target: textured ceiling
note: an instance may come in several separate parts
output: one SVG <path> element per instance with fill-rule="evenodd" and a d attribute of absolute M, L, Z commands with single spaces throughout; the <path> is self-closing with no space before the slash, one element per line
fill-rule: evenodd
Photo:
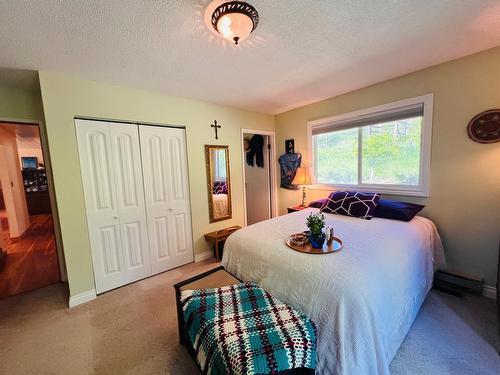
<path fill-rule="evenodd" d="M 259 28 L 239 46 L 233 46 L 216 35 L 206 26 L 205 13 L 210 2 L 201 0 L 65 0 L 28 1 L 24 0 L 0 0 L 0 66 L 11 68 L 59 71 L 95 80 L 119 84 L 263 112 L 277 113 L 305 104 L 330 97 L 462 56 L 500 45 L 500 0 L 251 0 L 260 13 Z"/>

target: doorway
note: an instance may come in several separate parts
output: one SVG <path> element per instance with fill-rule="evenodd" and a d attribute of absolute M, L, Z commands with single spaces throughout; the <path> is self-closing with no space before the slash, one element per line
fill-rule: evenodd
<path fill-rule="evenodd" d="M 60 282 L 61 280 L 54 225 L 50 199 L 47 172 L 45 167 L 46 159 L 42 149 L 39 125 L 35 124 L 0 122 L 0 298 L 3 298 Z"/>
<path fill-rule="evenodd" d="M 275 185 L 276 177 L 275 137 L 274 132 L 266 131 L 249 130 L 243 129 L 242 134 L 243 160 L 243 167 L 245 215 L 245 225 L 251 225 L 275 217 L 277 210 L 276 186 Z"/>

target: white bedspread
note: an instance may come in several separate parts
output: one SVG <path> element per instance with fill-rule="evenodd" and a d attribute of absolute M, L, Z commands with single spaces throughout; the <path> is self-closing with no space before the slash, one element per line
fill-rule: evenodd
<path fill-rule="evenodd" d="M 226 194 L 213 194 L 213 202 L 214 218 L 217 219 L 219 218 L 228 216 L 229 212 L 228 211 L 228 195 Z"/>
<path fill-rule="evenodd" d="M 222 263 L 228 271 L 244 281 L 254 281 L 279 299 L 304 312 L 316 323 L 318 330 L 318 374 L 368 375 L 373 374 L 389 374 L 389 365 L 416 316 L 431 286 L 435 264 L 444 263 L 444 254 L 438 233 L 430 220 L 417 216 L 410 222 L 406 222 L 375 218 L 367 220 L 337 215 L 325 214 L 327 224 L 334 227 L 335 235 L 343 240 L 344 248 L 339 252 L 323 255 L 314 255 L 299 253 L 287 247 L 284 241 L 290 234 L 306 230 L 305 221 L 307 214 L 318 209 L 306 209 L 301 211 L 252 225 L 234 233 L 226 241 Z"/>

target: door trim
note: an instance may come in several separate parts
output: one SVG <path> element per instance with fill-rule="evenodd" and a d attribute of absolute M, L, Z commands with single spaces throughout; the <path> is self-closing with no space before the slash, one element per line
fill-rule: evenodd
<path fill-rule="evenodd" d="M 45 125 L 42 120 L 34 120 L 15 118 L 8 118 L 0 117 L 0 122 L 21 125 L 37 125 L 39 130 L 42 152 L 44 159 L 47 176 L 48 187 L 50 202 L 56 245 L 56 250 L 58 257 L 60 276 L 62 282 L 68 282 L 64 253 L 61 230 L 59 216 L 57 208 L 56 196 L 54 184 L 54 180 L 52 168 L 51 158 L 49 150 L 48 141 Z"/>
<path fill-rule="evenodd" d="M 122 120 L 104 118 L 85 116 L 74 116 L 74 120 L 79 120 L 96 121 L 114 123 L 134 125 L 143 126 L 154 126 L 158 127 L 167 128 L 186 129 L 186 127 L 182 125 L 166 124 L 146 122 L 142 121 Z"/>
<path fill-rule="evenodd" d="M 276 140 L 275 131 L 251 129 L 242 128 L 240 133 L 241 149 L 241 156 L 243 191 L 244 220 L 244 226 L 247 227 L 247 218 L 246 195 L 246 185 L 245 164 L 246 162 L 244 146 L 244 134 L 256 134 L 269 136 L 271 148 L 270 159 L 269 163 L 270 169 L 270 183 L 271 205 L 271 218 L 276 217 L 278 212 L 277 191 L 277 177 Z"/>

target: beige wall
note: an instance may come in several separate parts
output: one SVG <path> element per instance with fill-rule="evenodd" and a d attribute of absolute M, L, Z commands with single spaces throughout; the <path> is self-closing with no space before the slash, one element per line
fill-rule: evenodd
<path fill-rule="evenodd" d="M 480 144 L 472 141 L 467 137 L 466 128 L 471 117 L 485 110 L 500 107 L 500 47 L 443 64 L 291 111 L 276 116 L 276 125 L 278 153 L 284 152 L 284 139 L 294 138 L 296 150 L 302 153 L 308 164 L 306 130 L 308 121 L 357 110 L 429 93 L 434 93 L 434 105 L 430 197 L 424 198 L 396 197 L 413 202 L 422 202 L 427 206 L 421 214 L 430 218 L 436 223 L 444 241 L 449 267 L 458 270 L 483 277 L 489 285 L 495 285 L 500 229 L 500 143 L 490 144 Z M 286 207 L 300 202 L 300 192 L 279 189 L 280 214 L 286 213 Z M 327 196 L 329 191 L 308 190 L 308 200 Z"/>
<path fill-rule="evenodd" d="M 186 126 L 191 197 L 193 231 L 195 254 L 209 249 L 203 238 L 204 233 L 237 224 L 243 225 L 243 200 L 240 129 L 247 128 L 274 130 L 274 116 L 261 114 L 215 105 L 199 101 L 167 96 L 149 92 L 74 78 L 49 72 L 39 72 L 45 119 L 55 186 L 63 243 L 71 296 L 94 289 L 90 248 L 87 227 L 75 131 L 74 115 L 123 120 L 129 120 Z M 233 198 L 233 219 L 209 224 L 206 184 L 204 144 L 216 144 L 229 145 L 231 179 Z M 216 119 L 223 126 L 219 131 L 219 141 L 214 140 L 214 131 L 209 125 Z"/>
<path fill-rule="evenodd" d="M 23 181 L 19 159 L 15 131 L 14 127 L 0 123 L 0 181 L 6 209 L 10 235 L 11 238 L 20 237 L 26 230 L 30 224 Z"/>

